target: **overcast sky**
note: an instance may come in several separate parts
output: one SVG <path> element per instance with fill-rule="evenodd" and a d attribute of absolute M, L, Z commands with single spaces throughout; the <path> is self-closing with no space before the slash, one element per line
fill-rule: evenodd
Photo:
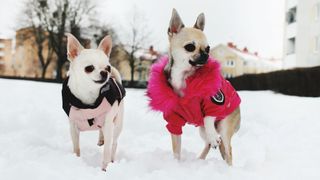
<path fill-rule="evenodd" d="M 167 35 L 166 33 L 171 15 L 172 8 L 176 8 L 186 26 L 192 26 L 194 23 L 199 13 L 204 12 L 206 17 L 206 25 L 205 30 L 209 43 L 212 47 L 220 43 L 234 42 L 240 47 L 246 46 L 252 51 L 258 51 L 261 56 L 272 57 L 278 58 L 282 56 L 283 44 L 284 10 L 284 0 L 95 0 L 98 4 L 98 17 L 104 22 L 113 25 L 122 38 L 125 38 L 125 30 L 128 25 L 126 20 L 132 11 L 132 8 L 137 7 L 145 15 L 147 27 L 151 32 L 151 38 L 155 48 L 165 50 L 168 44 Z M 0 37 L 13 37 L 15 28 L 17 27 L 19 17 L 19 13 L 22 8 L 24 0 L 11 0 L 2 3 L 0 7 Z"/>

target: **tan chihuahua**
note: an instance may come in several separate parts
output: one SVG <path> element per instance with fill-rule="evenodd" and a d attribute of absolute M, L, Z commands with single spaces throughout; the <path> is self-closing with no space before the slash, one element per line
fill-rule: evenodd
<path fill-rule="evenodd" d="M 201 72 L 203 74 L 204 70 L 200 70 L 203 68 L 209 68 L 208 62 L 211 61 L 209 55 L 209 46 L 205 35 L 203 32 L 205 24 L 205 17 L 203 13 L 199 15 L 193 27 L 185 27 L 179 15 L 175 9 L 173 9 L 169 27 L 168 30 L 168 35 L 170 44 L 169 55 L 169 60 L 164 70 L 168 81 L 174 91 L 179 97 L 184 98 L 186 90 L 188 87 L 188 78 L 191 78 Z M 218 108 L 223 108 L 225 115 L 223 118 L 208 113 L 201 119 L 202 123 L 199 124 L 200 135 L 205 142 L 205 146 L 199 158 L 201 159 L 205 159 L 211 147 L 214 148 L 219 147 L 222 158 L 226 161 L 228 165 L 232 165 L 232 156 L 231 139 L 233 135 L 240 127 L 240 110 L 239 106 L 240 102 L 240 98 L 229 82 L 221 77 L 220 76 L 222 84 L 218 93 L 209 98 L 211 101 L 206 102 L 206 98 L 197 105 L 202 107 L 200 111 L 206 111 L 206 105 L 202 105 L 207 103 Z M 181 149 L 181 134 L 175 134 L 171 132 L 173 152 L 176 159 L 180 159 Z M 196 110 L 192 108 L 189 113 L 194 113 Z M 196 103 L 195 100 L 189 103 Z M 210 76 L 210 74 L 206 74 L 204 76 Z M 188 122 L 185 118 L 184 120 Z"/>

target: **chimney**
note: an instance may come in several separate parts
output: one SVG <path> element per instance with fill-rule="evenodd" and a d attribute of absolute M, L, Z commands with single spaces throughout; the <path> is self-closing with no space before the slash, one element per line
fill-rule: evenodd
<path fill-rule="evenodd" d="M 149 52 L 152 52 L 150 53 L 154 52 L 154 48 L 152 44 L 149 48 Z"/>
<path fill-rule="evenodd" d="M 247 47 L 244 47 L 243 52 L 248 53 L 249 52 Z"/>
<path fill-rule="evenodd" d="M 228 47 L 233 48 L 235 47 L 233 43 L 234 42 L 228 42 L 227 45 Z"/>

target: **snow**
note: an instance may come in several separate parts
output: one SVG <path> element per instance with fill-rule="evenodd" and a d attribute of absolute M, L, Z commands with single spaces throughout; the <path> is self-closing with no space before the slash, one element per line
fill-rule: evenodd
<path fill-rule="evenodd" d="M 221 158 L 218 150 L 212 150 L 209 154 L 208 159 L 203 161 L 196 158 L 204 146 L 196 128 L 188 125 L 184 127 L 182 158 L 181 162 L 172 158 L 170 137 L 165 128 L 165 122 L 159 113 L 151 112 L 147 107 L 147 101 L 143 90 L 127 89 L 125 120 L 124 128 L 119 141 L 117 157 L 117 161 L 109 166 L 106 173 L 100 170 L 102 148 L 96 145 L 98 138 L 98 132 L 82 132 L 81 137 L 81 158 L 72 154 L 72 148 L 67 118 L 61 107 L 60 84 L 0 79 L 0 148 L 0 180 L 33 179 L 37 180 L 88 179 L 102 179 L 161 180 L 182 179 L 186 180 L 203 179 L 291 179 L 320 179 L 320 127 L 319 116 L 320 98 L 306 98 L 282 95 L 267 91 L 254 92 L 244 91 L 239 92 L 242 99 L 242 122 L 240 130 L 233 138 L 234 166 L 229 168 Z"/>

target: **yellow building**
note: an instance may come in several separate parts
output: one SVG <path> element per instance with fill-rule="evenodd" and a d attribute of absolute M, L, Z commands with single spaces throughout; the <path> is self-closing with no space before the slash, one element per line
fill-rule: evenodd
<path fill-rule="evenodd" d="M 228 43 L 228 45 L 221 44 L 217 46 L 210 51 L 211 56 L 218 60 L 221 64 L 222 75 L 226 78 L 231 78 L 239 76 L 246 74 L 253 74 L 264 73 L 273 71 L 281 69 L 281 60 L 272 59 L 268 58 L 262 58 L 258 56 L 258 53 L 250 53 L 246 47 L 242 50 L 237 48 L 233 43 Z"/>
<path fill-rule="evenodd" d="M 0 75 L 6 75 L 6 76 L 10 75 L 14 75 L 14 73 L 12 65 L 13 54 L 12 53 L 12 40 L 10 39 L 0 39 Z"/>
<path fill-rule="evenodd" d="M 214 58 L 220 62 L 221 66 L 222 75 L 226 78 L 230 78 L 243 75 L 244 73 L 244 59 L 240 57 L 237 53 L 233 52 L 228 46 L 221 44 L 211 50 L 210 53 Z"/>

